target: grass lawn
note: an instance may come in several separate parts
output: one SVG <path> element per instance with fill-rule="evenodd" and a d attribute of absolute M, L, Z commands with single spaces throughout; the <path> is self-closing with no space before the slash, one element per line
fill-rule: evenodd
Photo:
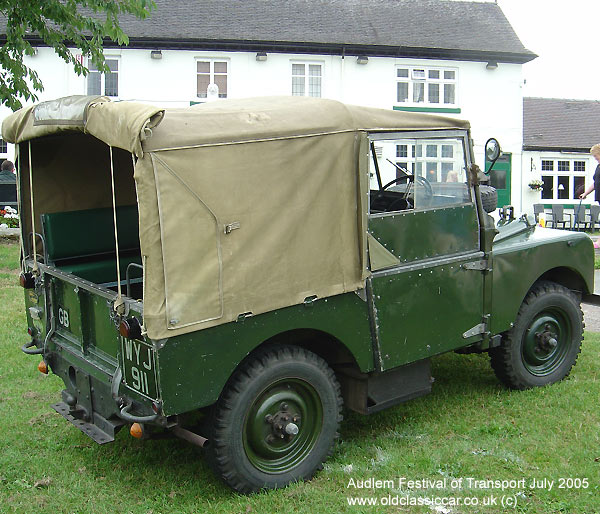
<path fill-rule="evenodd" d="M 366 418 L 346 411 L 340 440 L 331 459 L 313 481 L 247 497 L 233 493 L 210 472 L 199 449 L 178 440 L 137 441 L 124 429 L 113 444 L 98 446 L 47 406 L 58 399 L 63 383 L 55 376 L 42 376 L 37 370 L 38 357 L 25 355 L 18 348 L 28 340 L 23 305 L 23 290 L 17 285 L 18 245 L 4 243 L 0 245 L 0 349 L 2 356 L 0 363 L 0 512 L 96 513 L 271 513 L 406 512 L 425 513 L 504 512 L 590 514 L 600 512 L 600 416 L 598 409 L 600 378 L 600 334 L 587 333 L 577 366 L 568 379 L 551 387 L 516 393 L 501 386 L 493 375 L 486 355 L 444 355 L 433 360 L 433 374 L 436 379 L 432 394 Z M 402 498 L 406 495 L 414 501 L 428 497 L 449 500 L 475 497 L 479 507 L 348 506 L 348 497 Z M 526 485 L 512 484 L 506 489 L 468 489 L 466 479 L 525 480 Z M 412 480 L 447 480 L 425 490 L 398 486 L 400 477 Z M 370 478 L 393 481 L 379 489 L 356 489 L 348 484 Z M 533 479 L 554 481 L 553 487 L 528 488 Z M 501 500 L 518 502 L 515 509 L 503 509 Z M 586 479 L 588 484 L 570 481 L 558 484 L 564 478 Z M 452 488 L 452 479 L 463 480 L 461 488 Z M 483 506 L 493 498 L 499 503 L 495 506 Z"/>

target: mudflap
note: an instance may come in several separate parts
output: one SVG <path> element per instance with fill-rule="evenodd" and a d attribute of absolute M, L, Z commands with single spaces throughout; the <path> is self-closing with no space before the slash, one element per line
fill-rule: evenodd
<path fill-rule="evenodd" d="M 108 420 L 104 418 L 96 412 L 92 413 L 93 422 L 88 422 L 76 417 L 78 411 L 71 409 L 67 403 L 60 402 L 52 405 L 50 407 L 63 416 L 67 420 L 89 437 L 99 444 L 106 444 L 114 441 L 115 435 L 118 431 L 125 423 L 120 420 L 116 421 Z"/>

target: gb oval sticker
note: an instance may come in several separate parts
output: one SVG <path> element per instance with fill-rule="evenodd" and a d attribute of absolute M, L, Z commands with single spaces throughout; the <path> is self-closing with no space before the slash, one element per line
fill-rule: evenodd
<path fill-rule="evenodd" d="M 63 307 L 59 307 L 58 310 L 58 321 L 61 326 L 68 329 L 70 326 L 69 314 L 67 310 L 62 308 Z"/>

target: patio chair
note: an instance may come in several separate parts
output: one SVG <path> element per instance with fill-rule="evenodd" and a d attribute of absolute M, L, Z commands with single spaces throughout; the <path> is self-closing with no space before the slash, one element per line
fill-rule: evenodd
<path fill-rule="evenodd" d="M 563 204 L 554 204 L 551 206 L 552 218 L 552 228 L 560 228 L 559 225 L 562 225 L 563 230 L 567 228 L 567 222 L 569 223 L 569 227 L 572 227 L 572 217 L 571 213 L 565 213 Z M 568 217 L 568 220 L 565 218 Z"/>
<path fill-rule="evenodd" d="M 578 230 L 582 230 L 580 229 L 586 230 L 590 226 L 590 222 L 588 219 L 587 206 L 582 204 L 578 204 L 574 210 L 574 216 L 573 229 Z"/>
<path fill-rule="evenodd" d="M 533 211 L 536 222 L 539 222 L 539 214 L 541 214 L 545 212 L 544 204 L 534 204 L 533 207 Z"/>
<path fill-rule="evenodd" d="M 590 229 L 592 229 L 596 228 L 596 224 L 600 225 L 600 219 L 599 221 L 600 213 L 600 205 L 598 205 L 594 204 L 590 206 L 590 219 L 589 221 L 590 225 Z"/>

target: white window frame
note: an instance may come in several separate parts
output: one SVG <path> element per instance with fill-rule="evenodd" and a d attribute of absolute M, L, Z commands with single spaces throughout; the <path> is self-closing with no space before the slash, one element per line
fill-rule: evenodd
<path fill-rule="evenodd" d="M 117 71 L 112 73 L 115 73 L 117 77 L 117 95 L 110 95 L 106 94 L 106 73 L 101 73 L 96 70 L 91 70 L 86 78 L 86 94 L 90 94 L 89 89 L 89 84 L 90 74 L 95 73 L 100 73 L 100 95 L 107 96 L 114 98 L 119 98 L 120 90 L 120 82 L 119 78 L 122 70 L 121 65 L 121 57 L 114 55 L 104 55 L 105 61 L 117 61 Z M 87 63 L 88 70 L 92 66 L 94 66 L 91 59 L 88 58 Z"/>
<path fill-rule="evenodd" d="M 8 143 L 4 140 L 1 137 L 0 139 L 0 154 L 3 155 L 7 155 L 8 153 Z"/>
<path fill-rule="evenodd" d="M 196 57 L 194 62 L 195 70 L 194 77 L 195 75 L 196 91 L 195 96 L 201 101 L 205 101 L 209 98 L 208 93 L 208 87 L 215 84 L 215 76 L 220 76 L 225 75 L 226 79 L 226 92 L 219 91 L 218 98 L 228 98 L 229 96 L 231 69 L 231 62 L 229 58 L 209 57 Z M 209 62 L 209 84 L 207 88 L 207 92 L 205 96 L 202 96 L 198 90 L 198 75 L 201 75 L 198 71 L 198 62 Z M 215 63 L 225 63 L 227 68 L 225 73 L 215 72 Z"/>
<path fill-rule="evenodd" d="M 541 201 L 550 201 L 568 203 L 572 203 L 578 200 L 575 194 L 575 178 L 584 178 L 583 187 L 586 188 L 587 174 L 589 171 L 589 160 L 587 156 L 577 157 L 568 157 L 564 156 L 556 157 L 542 156 L 539 162 L 540 175 L 543 181 L 543 177 L 552 177 L 552 198 L 545 198 L 541 197 Z M 559 198 L 559 177 L 567 177 L 568 183 L 567 188 L 568 194 L 568 198 Z M 569 171 L 558 171 L 558 162 L 569 162 Z M 586 167 L 585 171 L 574 171 L 575 162 L 584 162 Z M 544 170 L 542 164 L 546 162 L 552 162 L 552 170 Z"/>
<path fill-rule="evenodd" d="M 309 96 L 321 98 L 323 95 L 324 70 L 325 70 L 324 62 L 320 61 L 314 61 L 292 60 L 290 63 L 290 76 L 291 96 Z M 311 90 L 310 77 L 311 79 L 310 70 L 310 66 L 318 66 L 320 69 L 319 95 L 314 95 L 310 94 Z M 294 79 L 299 77 L 304 77 L 303 90 L 303 94 L 296 94 L 294 91 Z M 302 65 L 305 67 L 303 75 L 294 74 L 294 65 Z"/>
<path fill-rule="evenodd" d="M 396 104 L 407 106 L 424 107 L 430 106 L 448 108 L 454 108 L 458 106 L 458 86 L 459 72 L 458 68 L 452 67 L 421 66 L 415 65 L 396 65 L 395 71 L 396 75 L 396 81 L 395 100 Z M 454 86 L 454 102 L 444 102 L 444 92 L 446 84 Z M 398 84 L 407 84 L 407 97 L 404 101 L 398 97 Z M 430 101 L 430 85 L 438 85 L 438 102 Z M 415 101 L 416 85 L 423 85 L 423 101 Z M 446 73 L 454 73 L 454 79 L 445 78 Z M 401 69 L 407 76 L 403 78 L 399 75 Z M 439 74 L 438 78 L 431 77 L 437 72 Z"/>
<path fill-rule="evenodd" d="M 407 144 L 407 156 L 403 157 L 395 156 L 394 162 L 401 167 L 405 167 L 409 173 L 420 175 L 429 180 L 432 178 L 428 174 L 431 170 L 426 169 L 428 164 L 435 164 L 435 171 L 436 173 L 435 182 L 446 182 L 449 169 L 444 173 L 443 167 L 445 163 L 451 165 L 455 163 L 454 155 L 456 151 L 463 151 L 459 147 L 460 145 L 453 139 L 447 140 L 442 139 L 434 141 L 427 141 L 427 145 L 421 145 L 421 155 L 417 157 L 417 144 Z M 448 146 L 452 147 L 453 157 L 443 157 L 442 152 L 443 146 Z M 436 157 L 426 157 L 427 146 L 436 146 Z M 421 169 L 418 171 L 416 163 L 421 164 Z"/>

